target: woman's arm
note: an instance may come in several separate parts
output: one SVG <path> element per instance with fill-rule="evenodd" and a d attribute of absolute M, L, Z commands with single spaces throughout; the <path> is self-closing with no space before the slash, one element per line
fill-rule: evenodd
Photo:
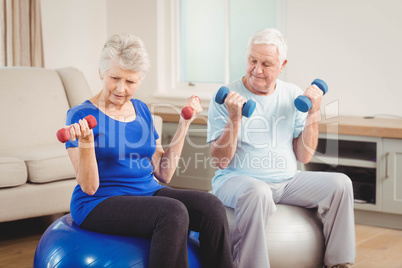
<path fill-rule="evenodd" d="M 99 181 L 98 168 L 95 153 L 93 132 L 89 128 L 86 120 L 80 120 L 78 124 L 74 124 L 72 128 L 70 128 L 71 136 L 71 140 L 78 139 L 79 145 L 78 147 L 71 147 L 67 149 L 69 156 L 75 170 L 77 183 L 79 184 L 83 192 L 87 193 L 89 195 L 93 195 L 97 190 L 99 186 Z"/>
<path fill-rule="evenodd" d="M 152 163 L 154 170 L 154 176 L 160 181 L 164 183 L 169 183 L 175 171 L 180 158 L 184 143 L 187 131 L 191 123 L 195 118 L 198 114 L 202 112 L 202 109 L 199 102 L 196 100 L 195 96 L 191 96 L 187 101 L 185 106 L 190 106 L 194 111 L 193 118 L 186 120 L 181 117 L 175 134 L 168 148 L 164 152 L 159 138 L 156 142 L 157 147 L 152 159 Z"/>

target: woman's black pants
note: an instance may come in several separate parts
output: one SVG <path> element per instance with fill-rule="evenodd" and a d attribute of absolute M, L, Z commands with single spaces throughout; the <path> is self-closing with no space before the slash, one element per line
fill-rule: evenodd
<path fill-rule="evenodd" d="M 147 238 L 151 239 L 149 266 L 157 268 L 170 267 L 175 268 L 188 267 L 187 240 L 189 230 L 199 232 L 200 250 L 203 267 L 213 267 L 220 268 L 233 267 L 232 259 L 229 242 L 229 230 L 224 206 L 218 198 L 211 194 L 200 191 L 176 189 L 165 187 L 156 192 L 153 196 L 116 196 L 108 198 L 95 207 L 84 220 L 80 227 L 93 231 L 110 234 Z"/>

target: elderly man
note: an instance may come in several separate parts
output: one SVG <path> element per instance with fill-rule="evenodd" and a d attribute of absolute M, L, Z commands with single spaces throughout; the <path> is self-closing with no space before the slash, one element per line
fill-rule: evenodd
<path fill-rule="evenodd" d="M 279 80 L 278 76 L 284 69 L 287 63 L 286 55 L 287 49 L 286 43 L 281 33 L 275 29 L 264 29 L 254 34 L 248 43 L 246 76 L 226 86 L 230 89 L 225 101 L 225 105 L 216 104 L 214 95 L 209 106 L 208 137 L 212 154 L 218 168 L 212 182 L 213 192 L 225 205 L 234 209 L 236 225 L 231 237 L 231 245 L 235 267 L 248 268 L 269 267 L 269 257 L 264 232 L 268 219 L 276 212 L 276 204 L 287 204 L 310 208 L 317 208 L 322 217 L 326 248 L 324 262 L 327 267 L 347 267 L 355 261 L 355 240 L 353 202 L 353 192 L 351 180 L 345 174 L 320 172 L 302 172 L 297 170 L 297 161 L 308 163 L 312 158 L 318 142 L 318 123 L 322 92 L 316 85 L 310 85 L 304 93 L 312 102 L 312 109 L 307 113 L 302 113 L 295 108 L 293 103 L 296 97 L 303 93 L 300 88 L 292 84 Z M 249 98 L 256 102 L 256 109 L 250 118 L 242 117 L 242 107 Z"/>

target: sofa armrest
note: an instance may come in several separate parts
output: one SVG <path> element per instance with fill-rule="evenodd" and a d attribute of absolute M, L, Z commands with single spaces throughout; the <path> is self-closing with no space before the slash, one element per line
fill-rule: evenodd
<path fill-rule="evenodd" d="M 76 106 L 77 105 L 92 97 L 92 93 L 91 92 L 85 77 L 82 72 L 75 68 L 71 67 L 66 67 L 64 68 L 56 69 L 64 86 L 67 97 L 70 107 Z"/>

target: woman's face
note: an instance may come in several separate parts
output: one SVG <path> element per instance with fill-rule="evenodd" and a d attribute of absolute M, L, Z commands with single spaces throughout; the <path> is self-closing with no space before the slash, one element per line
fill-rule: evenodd
<path fill-rule="evenodd" d="M 100 77 L 103 81 L 103 94 L 106 102 L 111 102 L 108 104 L 113 104 L 117 106 L 121 106 L 127 102 L 129 102 L 139 87 L 141 83 L 141 77 L 139 72 L 128 70 L 121 68 L 119 64 L 115 63 Z"/>

